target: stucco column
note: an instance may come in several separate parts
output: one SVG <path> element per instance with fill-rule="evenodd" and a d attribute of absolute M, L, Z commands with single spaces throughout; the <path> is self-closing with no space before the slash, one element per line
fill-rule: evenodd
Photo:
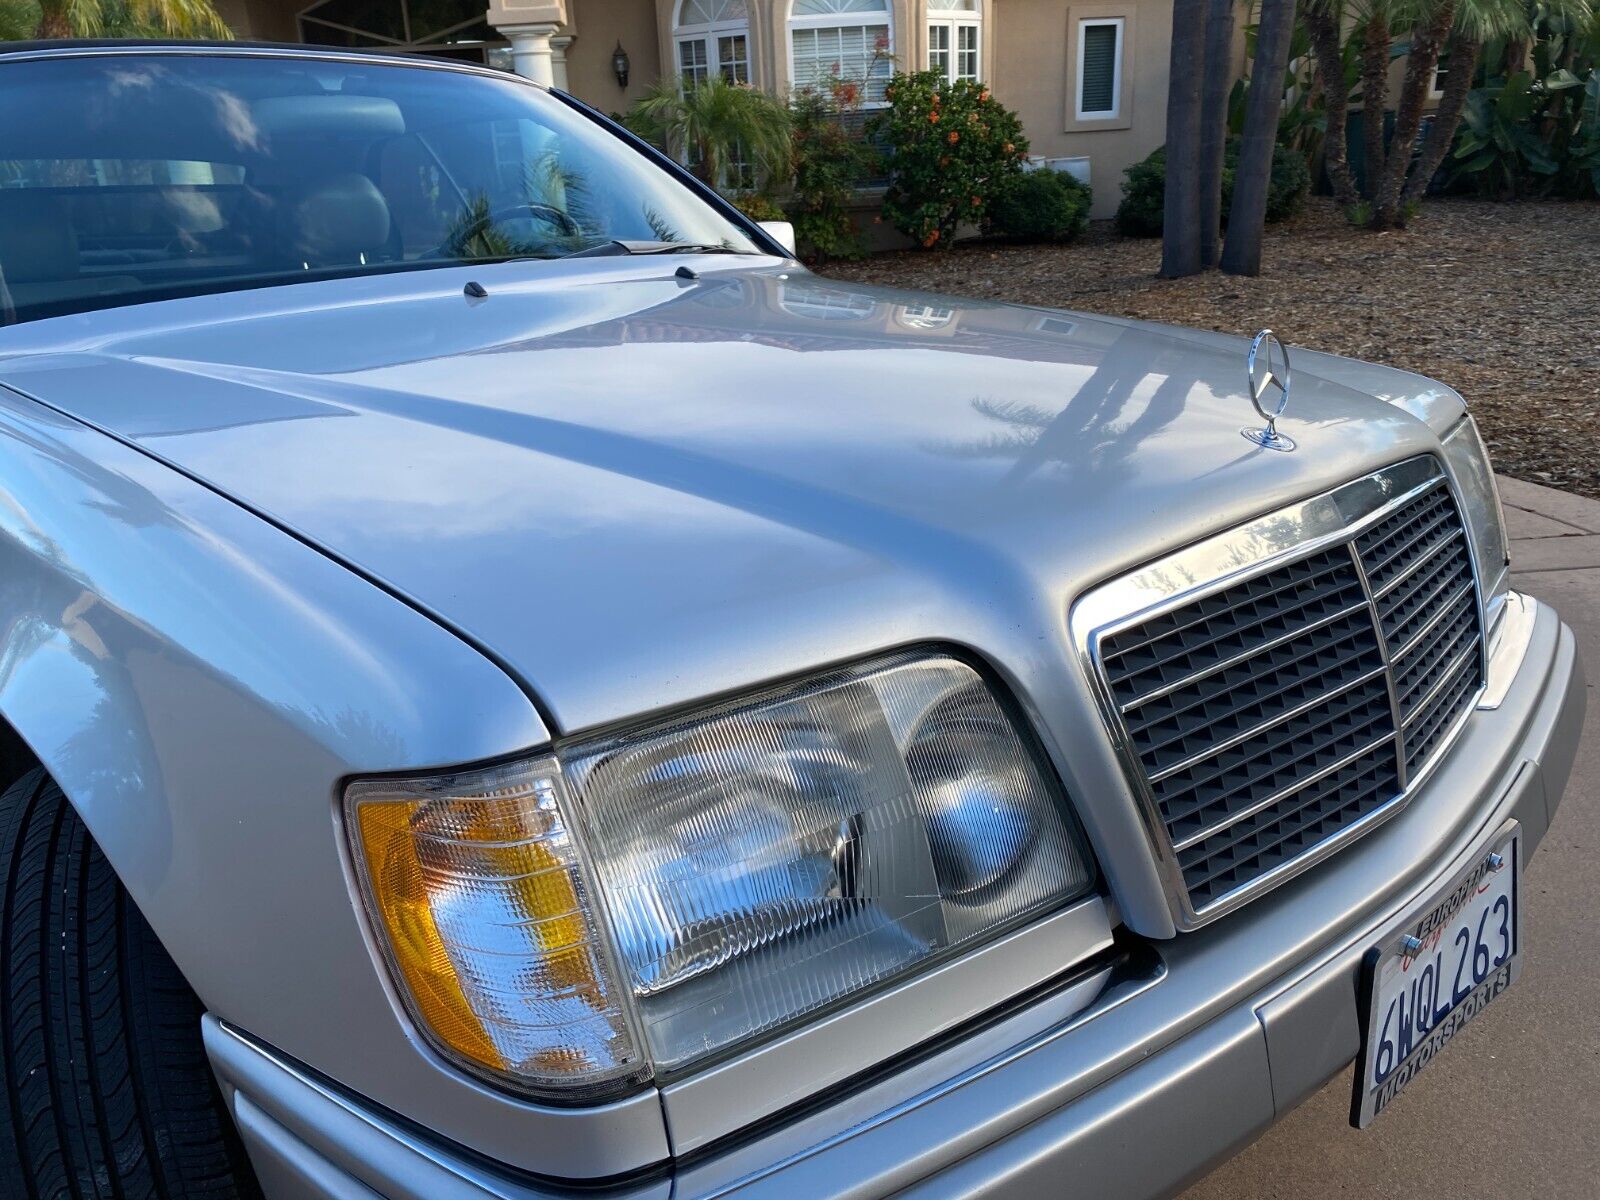
<path fill-rule="evenodd" d="M 551 62 L 554 86 L 563 91 L 570 91 L 568 81 L 566 52 L 575 39 L 571 34 L 563 34 L 550 38 Z"/>
<path fill-rule="evenodd" d="M 556 86 L 551 39 L 559 26 L 548 24 L 499 26 L 499 31 L 510 42 L 513 66 L 516 73 L 546 86 Z"/>

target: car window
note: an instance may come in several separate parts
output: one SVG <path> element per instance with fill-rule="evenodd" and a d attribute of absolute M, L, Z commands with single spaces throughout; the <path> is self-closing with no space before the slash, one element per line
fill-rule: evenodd
<path fill-rule="evenodd" d="M 128 54 L 4 63 L 0 99 L 0 324 L 180 295 L 513 257 L 554 258 L 613 240 L 685 242 L 756 253 L 746 234 L 673 176 L 610 132 L 541 91 L 514 79 L 431 68 L 265 56 Z"/>

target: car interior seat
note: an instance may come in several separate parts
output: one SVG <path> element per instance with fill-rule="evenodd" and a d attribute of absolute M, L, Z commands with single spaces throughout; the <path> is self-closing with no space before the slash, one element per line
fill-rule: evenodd
<path fill-rule="evenodd" d="M 362 264 L 385 256 L 390 246 L 391 219 L 387 201 L 369 177 L 355 172 L 339 172 L 290 188 L 281 201 L 281 243 L 289 259 L 304 270 Z"/>
<path fill-rule="evenodd" d="M 139 286 L 139 280 L 129 275 L 83 275 L 78 237 L 65 199 L 30 188 L 0 189 L 0 277 L 17 311 L 54 302 L 112 293 Z"/>

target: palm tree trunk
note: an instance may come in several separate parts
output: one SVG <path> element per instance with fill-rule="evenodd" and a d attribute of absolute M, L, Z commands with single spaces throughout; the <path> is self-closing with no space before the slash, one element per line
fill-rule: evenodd
<path fill-rule="evenodd" d="M 1402 194 L 1402 206 L 1408 206 L 1420 200 L 1452 145 L 1473 80 L 1482 46 L 1481 41 L 1457 32 L 1449 43 L 1450 67 L 1434 121 L 1427 135 L 1414 171 Z"/>
<path fill-rule="evenodd" d="M 1201 263 L 1204 268 L 1216 266 L 1221 249 L 1222 181 L 1226 150 L 1234 23 L 1234 0 L 1210 0 L 1205 21 L 1205 56 L 1203 70 L 1199 159 L 1200 172 L 1198 185 Z"/>
<path fill-rule="evenodd" d="M 1401 196 L 1407 182 L 1427 96 L 1440 53 L 1454 23 L 1457 0 L 1435 0 L 1432 10 L 1414 29 L 1399 100 L 1388 162 L 1375 192 L 1373 227 L 1380 229 L 1405 223 L 1405 212 L 1401 205 Z"/>
<path fill-rule="evenodd" d="M 1327 122 L 1323 146 L 1323 157 L 1337 204 L 1348 211 L 1360 200 L 1349 166 L 1347 140 L 1347 120 L 1349 104 L 1349 91 L 1345 78 L 1338 19 L 1325 5 L 1325 0 L 1311 0 L 1304 6 L 1303 19 L 1316 63 L 1316 73 L 1322 89 Z"/>
<path fill-rule="evenodd" d="M 1530 42 L 1524 38 L 1512 37 L 1506 41 L 1503 63 L 1503 73 L 1509 76 L 1525 69 L 1530 49 Z M 1578 39 L 1568 38 L 1569 42 L 1575 45 Z"/>
<path fill-rule="evenodd" d="M 712 139 L 703 137 L 698 142 L 698 168 L 696 173 L 702 182 L 713 188 L 717 188 L 721 165 L 717 160 L 718 148 Z"/>
<path fill-rule="evenodd" d="M 1374 12 L 1364 27 L 1361 60 L 1363 119 L 1363 194 L 1368 201 L 1375 199 L 1385 164 L 1384 135 L 1384 121 L 1387 104 L 1390 34 L 1386 20 L 1382 12 Z"/>
<path fill-rule="evenodd" d="M 1202 76 L 1205 50 L 1204 24 L 1208 0 L 1174 0 L 1169 82 L 1161 276 L 1171 278 L 1196 274 L 1202 269 L 1199 192 Z"/>
<path fill-rule="evenodd" d="M 1226 273 L 1252 276 L 1260 274 L 1261 248 L 1272 163 L 1295 16 L 1296 0 L 1261 0 L 1255 57 L 1246 103 L 1246 114 L 1235 178 L 1226 242 L 1221 265 Z"/>
<path fill-rule="evenodd" d="M 67 5 L 63 0 L 42 0 L 40 7 L 40 17 L 35 36 L 40 39 L 60 39 L 74 37 L 74 31 L 70 22 Z"/>

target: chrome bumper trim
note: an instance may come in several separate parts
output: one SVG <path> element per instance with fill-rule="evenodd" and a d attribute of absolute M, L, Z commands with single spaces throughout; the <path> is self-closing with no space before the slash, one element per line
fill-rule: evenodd
<path fill-rule="evenodd" d="M 1532 597 L 1511 590 L 1505 596 L 1490 641 L 1486 686 L 1477 703 L 1477 709 L 1496 710 L 1503 703 L 1527 653 L 1538 616 L 1539 602 Z"/>

